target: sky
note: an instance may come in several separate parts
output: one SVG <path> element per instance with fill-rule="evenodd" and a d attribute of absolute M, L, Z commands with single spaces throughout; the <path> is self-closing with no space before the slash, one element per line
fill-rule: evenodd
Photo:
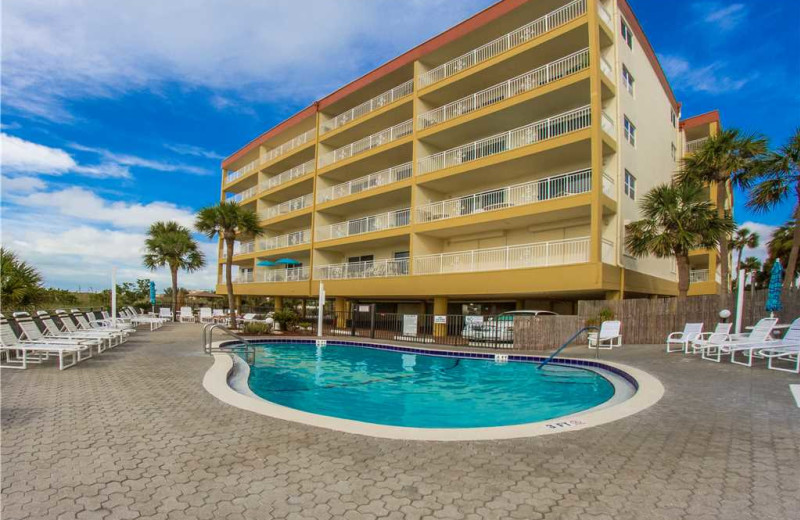
<path fill-rule="evenodd" d="M 0 124 L 2 142 L 0 219 L 2 243 L 41 270 L 46 286 L 97 291 L 110 285 L 110 265 L 117 265 L 120 282 L 151 277 L 163 288 L 169 281 L 167 271 L 148 272 L 140 263 L 146 228 L 155 220 L 173 219 L 190 227 L 195 210 L 219 201 L 221 160 L 269 128 L 332 91 L 493 3 L 486 0 L 343 0 L 247 1 L 175 0 L 160 2 L 85 0 L 3 0 L 0 13 L 2 26 Z M 723 126 L 764 134 L 774 147 L 782 144 L 800 123 L 800 3 L 795 0 L 725 2 L 684 0 L 675 2 L 630 1 L 654 47 L 686 116 L 720 109 Z M 762 241 L 791 214 L 789 203 L 766 215 L 756 215 L 744 208 L 744 195 L 736 194 L 735 220 L 762 234 Z M 215 283 L 216 244 L 198 235 L 210 265 L 202 272 L 179 276 L 180 285 L 191 289 L 212 288 Z M 745 253 L 764 257 L 764 247 Z"/>

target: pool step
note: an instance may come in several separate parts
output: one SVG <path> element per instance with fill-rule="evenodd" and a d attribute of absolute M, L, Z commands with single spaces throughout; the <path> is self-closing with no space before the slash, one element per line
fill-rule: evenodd
<path fill-rule="evenodd" d="M 318 339 L 317 341 L 316 339 L 316 347 L 325 347 L 327 344 L 327 340 L 322 340 Z"/>
<path fill-rule="evenodd" d="M 506 354 L 495 354 L 494 357 L 494 361 L 497 363 L 507 363 L 508 361 L 509 356 Z"/>

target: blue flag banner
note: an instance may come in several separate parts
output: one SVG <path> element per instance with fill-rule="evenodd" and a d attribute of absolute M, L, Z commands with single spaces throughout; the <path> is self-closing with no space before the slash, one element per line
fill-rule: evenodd
<path fill-rule="evenodd" d="M 156 290 L 155 283 L 154 281 L 150 281 L 150 301 L 152 305 L 155 305 L 156 301 Z"/>

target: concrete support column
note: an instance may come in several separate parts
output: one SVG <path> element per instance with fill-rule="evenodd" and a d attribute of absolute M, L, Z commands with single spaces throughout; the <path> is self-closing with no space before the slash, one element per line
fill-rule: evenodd
<path fill-rule="evenodd" d="M 235 309 L 239 312 L 237 313 L 242 314 L 242 296 L 240 295 L 235 295 L 234 297 L 234 301 Z"/>
<path fill-rule="evenodd" d="M 281 296 L 274 296 L 274 303 L 275 311 L 279 311 L 283 310 L 283 297 Z"/>
<path fill-rule="evenodd" d="M 434 297 L 434 302 L 433 311 L 435 316 L 447 315 L 447 311 L 448 301 L 447 297 Z M 433 330 L 434 338 L 447 336 L 447 324 L 438 324 L 434 323 Z"/>
<path fill-rule="evenodd" d="M 523 299 L 517 299 L 515 303 L 515 309 L 518 310 L 524 310 L 525 308 L 525 300 Z"/>
<path fill-rule="evenodd" d="M 606 291 L 605 294 L 605 299 L 608 300 L 618 300 L 622 299 L 622 292 L 620 291 Z"/>
<path fill-rule="evenodd" d="M 336 328 L 342 329 L 347 327 L 347 319 L 348 311 L 347 299 L 342 297 L 336 297 L 334 301 L 334 309 L 336 316 Z"/>

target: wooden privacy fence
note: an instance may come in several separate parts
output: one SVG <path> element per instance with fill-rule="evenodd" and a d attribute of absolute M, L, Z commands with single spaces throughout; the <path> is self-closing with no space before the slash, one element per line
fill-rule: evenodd
<path fill-rule="evenodd" d="M 590 323 L 595 322 L 600 314 L 610 311 L 614 319 L 622 322 L 623 342 L 627 344 L 662 344 L 670 332 L 682 330 L 686 322 L 704 322 L 704 330 L 713 330 L 719 319 L 719 297 L 714 295 L 688 297 L 680 306 L 676 298 L 578 301 L 578 315 L 551 317 L 517 317 L 514 321 L 514 348 L 522 350 L 549 350 L 559 347 L 573 334 Z M 768 314 L 765 309 L 767 290 L 746 293 L 742 313 L 742 327 L 750 326 Z M 800 316 L 800 289 L 784 290 L 782 301 L 784 309 L 776 314 L 781 323 L 789 323 Z M 728 321 L 735 321 L 735 310 L 736 294 L 730 294 L 729 301 L 732 314 Z M 578 342 L 586 343 L 585 333 Z"/>

